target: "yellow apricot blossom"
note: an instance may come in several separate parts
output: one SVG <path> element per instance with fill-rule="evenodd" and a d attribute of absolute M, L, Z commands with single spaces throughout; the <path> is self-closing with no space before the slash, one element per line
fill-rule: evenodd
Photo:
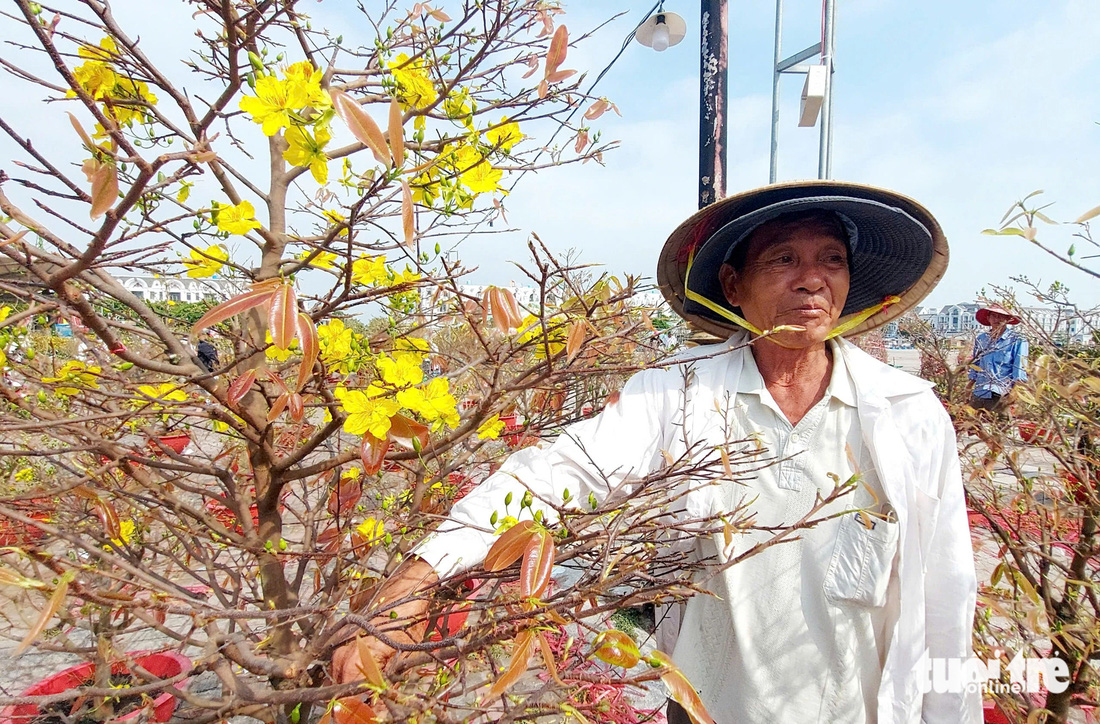
<path fill-rule="evenodd" d="M 497 190 L 503 174 L 500 170 L 494 169 L 485 157 L 475 148 L 468 146 L 462 146 L 454 152 L 454 163 L 461 182 L 473 193 L 493 192 Z"/>
<path fill-rule="evenodd" d="M 316 110 L 323 110 L 331 105 L 331 96 L 321 88 L 321 84 L 324 74 L 322 70 L 314 67 L 309 61 L 301 61 L 287 67 L 284 73 L 287 83 L 295 86 L 296 90 L 304 95 L 305 101 L 301 106 L 312 108 Z M 295 93 L 295 98 L 299 97 Z"/>
<path fill-rule="evenodd" d="M 331 138 L 331 133 L 328 128 L 319 124 L 312 135 L 303 127 L 296 125 L 292 125 L 285 132 L 285 139 L 290 146 L 283 154 L 283 158 L 294 166 L 309 167 L 313 178 L 320 184 L 327 184 L 328 172 L 328 158 L 323 150 Z"/>
<path fill-rule="evenodd" d="M 185 402 L 188 398 L 185 392 L 176 385 L 170 382 L 157 385 L 140 385 L 138 389 L 142 397 L 136 401 L 141 405 L 153 400 L 153 409 L 159 409 L 165 406 L 163 403 L 168 402 Z"/>
<path fill-rule="evenodd" d="M 255 228 L 260 228 L 261 224 L 255 218 L 255 211 L 253 206 L 249 201 L 245 200 L 234 206 L 216 204 L 216 222 L 219 230 L 233 234 L 238 234 L 242 235 Z"/>
<path fill-rule="evenodd" d="M 345 391 L 338 397 L 342 409 L 347 415 L 343 427 L 344 432 L 357 436 L 368 433 L 380 439 L 385 437 L 391 426 L 391 418 L 399 412 L 401 406 L 394 400 L 386 396 L 386 390 L 373 383 L 366 391 L 358 390 Z"/>
<path fill-rule="evenodd" d="M 445 423 L 452 428 L 458 426 L 459 418 L 456 399 L 449 393 L 449 381 L 443 377 L 437 377 L 430 380 L 426 386 L 404 389 L 397 393 L 397 400 L 402 406 L 420 415 L 425 421 L 436 423 L 433 427 L 438 427 L 439 422 Z"/>
<path fill-rule="evenodd" d="M 288 127 L 291 122 L 291 113 L 306 106 L 309 101 L 309 91 L 304 83 L 282 80 L 273 75 L 266 75 L 257 79 L 255 86 L 256 96 L 243 96 L 239 103 L 239 108 L 250 115 L 253 121 L 262 125 L 263 134 L 273 136 L 282 128 Z"/>
<path fill-rule="evenodd" d="M 486 420 L 478 427 L 476 434 L 479 439 L 498 439 L 506 424 L 499 419 L 499 415 L 494 415 Z"/>
<path fill-rule="evenodd" d="M 352 282 L 369 286 L 382 283 L 389 283 L 391 275 L 385 264 L 386 260 L 384 256 L 378 256 L 361 258 L 355 261 L 352 268 Z"/>
<path fill-rule="evenodd" d="M 121 547 L 128 543 L 132 539 L 136 527 L 135 522 L 131 519 L 124 519 L 119 522 L 119 538 L 111 538 L 111 542 L 117 547 Z"/>
<path fill-rule="evenodd" d="M 438 98 L 438 94 L 429 76 L 422 59 L 412 60 L 404 52 L 395 57 L 393 61 L 388 64 L 398 88 L 398 100 L 406 108 L 424 108 L 434 103 Z"/>
<path fill-rule="evenodd" d="M 329 252 L 321 251 L 310 260 L 309 265 L 314 268 L 325 269 L 329 269 L 333 267 L 336 259 L 336 254 Z M 297 258 L 303 260 L 310 256 L 312 250 L 306 250 L 297 255 Z"/>
<path fill-rule="evenodd" d="M 356 527 L 356 532 L 361 536 L 369 543 L 375 542 L 383 537 L 385 532 L 384 522 L 376 519 L 372 517 L 368 517 Z"/>
<path fill-rule="evenodd" d="M 298 341 L 296 338 L 292 340 L 290 346 L 285 349 L 279 347 L 273 344 L 273 339 L 269 329 L 265 334 L 265 339 L 269 346 L 265 350 L 265 355 L 268 359 L 279 362 L 285 361 L 298 350 Z"/>
<path fill-rule="evenodd" d="M 509 122 L 507 117 L 502 117 L 500 125 L 485 132 L 485 137 L 488 143 L 505 152 L 510 151 L 512 147 L 524 139 L 525 135 L 520 132 L 518 123 L 514 122 Z"/>
<path fill-rule="evenodd" d="M 334 210 L 323 210 L 322 215 L 335 225 L 343 224 L 346 220 L 346 217 Z M 348 236 L 348 229 L 346 226 L 340 229 L 338 236 L 344 237 Z"/>
<path fill-rule="evenodd" d="M 406 387 L 420 384 L 423 380 L 423 370 L 421 366 L 422 359 L 420 355 L 409 353 L 394 352 L 392 356 L 382 355 L 377 359 L 375 363 L 382 380 L 388 384 L 398 388 Z"/>
<path fill-rule="evenodd" d="M 69 360 L 57 372 L 55 376 L 42 378 L 42 382 L 52 384 L 60 384 L 53 390 L 56 394 L 64 396 L 72 396 L 78 394 L 81 388 L 93 388 L 98 389 L 97 377 L 101 374 L 102 370 L 99 366 L 88 366 L 84 362 L 76 360 Z"/>
<path fill-rule="evenodd" d="M 203 252 L 193 248 L 190 252 L 190 259 L 184 259 L 183 263 L 188 267 L 187 276 L 194 278 L 212 277 L 219 272 L 224 264 L 228 259 L 228 252 L 224 245 L 219 244 L 209 246 Z"/>

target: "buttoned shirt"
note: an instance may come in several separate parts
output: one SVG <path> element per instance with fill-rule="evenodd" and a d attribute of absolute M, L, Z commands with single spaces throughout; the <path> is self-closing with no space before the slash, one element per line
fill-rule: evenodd
<path fill-rule="evenodd" d="M 976 337 L 969 373 L 970 379 L 974 381 L 974 396 L 983 399 L 990 399 L 994 394 L 1001 395 L 1007 394 L 1015 383 L 1027 379 L 1026 369 L 1029 347 L 1027 340 L 1013 331 L 1006 328 L 997 340 L 993 340 L 988 332 L 981 333 Z"/>
<path fill-rule="evenodd" d="M 756 516 L 756 528 L 736 537 L 731 550 L 724 550 L 724 539 L 698 538 L 698 554 L 724 560 L 774 536 L 770 528 L 789 526 L 809 513 L 817 502 L 859 471 L 856 489 L 815 514 L 815 518 L 836 515 L 730 567 L 707 585 L 715 597 L 697 596 L 689 601 L 673 657 L 696 687 L 715 721 L 748 724 L 783 722 L 862 723 L 876 721 L 877 696 L 887 645 L 886 590 L 897 545 L 896 522 L 880 518 L 884 497 L 871 457 L 862 440 L 852 384 L 841 355 L 833 354 L 832 374 L 823 397 L 793 427 L 769 392 L 751 354 L 746 354 L 730 415 L 733 436 L 760 442 L 774 463 L 756 470 L 747 480 L 724 481 L 716 497 L 717 508 L 731 512 L 741 506 Z M 852 565 L 863 555 L 875 556 L 875 568 L 856 578 L 837 568 Z"/>
<path fill-rule="evenodd" d="M 540 501 L 605 499 L 613 491 L 628 490 L 691 450 L 710 450 L 729 441 L 724 428 L 728 420 L 765 436 L 789 466 L 772 468 L 769 497 L 779 502 L 762 512 L 789 521 L 832 473 L 842 479 L 854 469 L 833 445 L 817 444 L 818 440 L 846 441 L 875 496 L 862 488 L 842 506 L 863 507 L 881 492 L 880 514 L 871 528 L 849 511 L 775 558 L 762 558 L 759 565 L 791 569 L 799 591 L 755 596 L 768 582 L 735 572 L 747 559 L 711 581 L 727 591 L 723 601 L 700 595 L 690 599 L 678 642 L 672 641 L 679 625 L 661 627 L 661 646 L 686 671 L 718 723 L 741 722 L 722 709 L 727 698 L 752 697 L 753 706 L 786 711 L 781 697 L 796 693 L 801 713 L 816 705 L 819 713 L 795 721 L 871 721 L 871 707 L 880 724 L 976 724 L 981 719 L 981 699 L 977 693 L 923 692 L 917 672 L 923 657 L 969 657 L 976 581 L 954 430 L 928 383 L 882 364 L 841 339 L 833 343 L 834 375 L 820 409 L 789 430 L 744 369 L 754 366 L 746 334 L 737 333 L 724 345 L 693 350 L 666 366 L 646 370 L 630 378 L 616 401 L 593 418 L 572 425 L 552 443 L 515 451 L 498 470 L 452 508 L 449 518 L 413 551 L 444 576 L 479 565 L 495 538 L 491 515 L 529 491 L 547 523 L 554 526 L 557 512 Z M 688 521 L 724 514 L 744 491 L 721 485 L 689 485 L 675 514 Z M 791 626 L 789 634 L 747 625 L 730 613 L 734 594 L 751 609 L 767 601 L 784 615 L 768 619 L 768 627 Z M 748 670 L 762 696 L 731 689 L 722 680 Z M 697 536 L 696 544 L 720 551 L 723 535 Z M 772 683 L 756 672 L 757 667 L 781 671 L 783 679 Z M 723 419 L 724 400 L 734 401 L 733 420 Z M 748 616 L 758 622 L 772 613 L 758 611 Z M 762 487 L 768 482 L 760 475 L 753 484 Z M 769 721 L 789 721 L 787 716 L 772 716 Z M 813 679 L 801 686 L 794 676 Z"/>

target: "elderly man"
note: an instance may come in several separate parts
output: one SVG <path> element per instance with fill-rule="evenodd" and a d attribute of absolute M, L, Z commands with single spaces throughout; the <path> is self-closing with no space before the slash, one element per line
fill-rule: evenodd
<path fill-rule="evenodd" d="M 492 476 L 453 508 L 450 521 L 416 550 L 417 557 L 386 585 L 388 597 L 401 596 L 430 580 L 478 565 L 494 539 L 485 522 L 508 494 L 531 490 L 536 499 L 559 500 L 567 487 L 579 501 L 650 475 L 697 443 L 712 449 L 732 440 L 759 439 L 782 461 L 758 471 L 748 486 L 725 482 L 692 487 L 682 498 L 685 521 L 724 514 L 749 500 L 759 527 L 790 525 L 833 489 L 831 474 L 845 480 L 859 469 L 863 483 L 854 500 L 842 498 L 828 513 L 861 508 L 865 513 L 839 515 L 723 571 L 706 583 L 715 596 L 693 597 L 662 643 L 677 637 L 673 654 L 716 722 L 732 724 L 787 722 L 980 722 L 980 699 L 976 694 L 923 692 L 919 672 L 925 659 L 969 657 L 976 583 L 953 428 L 927 383 L 877 362 L 840 338 L 882 325 L 921 300 L 944 272 L 948 247 L 930 213 L 900 194 L 834 181 L 775 185 L 725 199 L 697 213 L 673 232 L 659 260 L 658 280 L 672 308 L 693 324 L 729 340 L 670 367 L 639 372 L 600 416 L 574 425 L 547 448 L 518 451 Z M 337 678 L 358 679 L 355 649 L 347 647 L 336 656 Z M 700 558 L 721 560 L 723 540 L 701 535 L 694 541 Z M 759 529 L 746 534 L 742 550 L 769 535 Z M 669 722 L 687 722 L 686 712 L 671 703 Z M 410 603 L 402 614 L 414 613 L 424 604 Z"/>

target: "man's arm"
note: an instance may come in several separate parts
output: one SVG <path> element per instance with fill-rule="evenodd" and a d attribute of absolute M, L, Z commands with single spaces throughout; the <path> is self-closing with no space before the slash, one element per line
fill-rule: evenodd
<path fill-rule="evenodd" d="M 558 519 L 552 504 L 580 505 L 602 501 L 613 491 L 645 477 L 664 464 L 661 452 L 666 443 L 670 402 L 682 386 L 682 378 L 676 370 L 652 369 L 635 374 L 622 389 L 617 401 L 607 406 L 597 417 L 568 426 L 549 447 L 530 447 L 512 454 L 499 470 L 454 505 L 447 520 L 412 551 L 431 564 L 441 579 L 481 564 L 495 537 L 494 530 L 507 515 L 519 519 L 532 518 L 537 510 L 550 525 Z M 526 497 L 530 506 L 520 509 Z"/>

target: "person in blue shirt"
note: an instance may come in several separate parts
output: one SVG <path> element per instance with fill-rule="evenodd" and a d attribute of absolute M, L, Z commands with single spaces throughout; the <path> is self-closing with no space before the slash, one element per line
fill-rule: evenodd
<path fill-rule="evenodd" d="M 1016 383 L 1027 379 L 1026 368 L 1029 346 L 1027 340 L 1008 326 L 1020 324 L 1021 319 L 999 305 L 991 304 L 978 310 L 975 316 L 978 322 L 990 328 L 976 337 L 968 378 L 974 383 L 971 406 L 977 410 L 987 410 L 997 413 L 1002 411 L 1002 400 Z"/>

